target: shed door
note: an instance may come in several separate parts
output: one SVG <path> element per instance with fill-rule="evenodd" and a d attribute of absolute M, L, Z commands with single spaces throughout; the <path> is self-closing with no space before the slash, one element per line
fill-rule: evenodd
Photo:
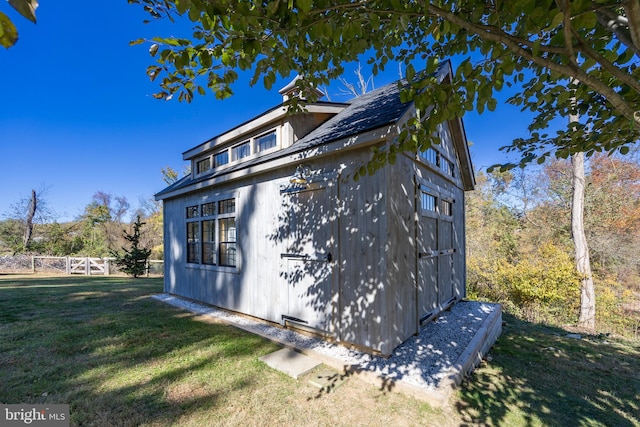
<path fill-rule="evenodd" d="M 332 333 L 333 304 L 335 269 L 334 257 L 337 252 L 334 237 L 336 235 L 335 186 L 332 182 L 311 183 L 306 187 L 297 187 L 285 186 L 280 189 L 281 207 L 281 232 L 282 239 L 280 259 L 280 275 L 285 303 L 282 308 L 282 320 Z"/>
<path fill-rule="evenodd" d="M 455 250 L 453 247 L 453 224 L 450 219 L 444 218 L 438 220 L 439 227 L 438 240 L 439 253 L 438 258 L 439 285 L 438 288 L 438 304 L 444 304 L 454 296 L 453 284 L 453 258 Z"/>
<path fill-rule="evenodd" d="M 419 215 L 418 232 L 418 304 L 420 317 L 435 310 L 438 305 L 439 298 L 438 297 L 439 258 L 438 241 L 438 219 L 434 217 Z"/>
<path fill-rule="evenodd" d="M 419 314 L 421 320 L 440 311 L 444 305 L 454 296 L 453 259 L 456 250 L 453 243 L 453 200 L 445 196 L 438 191 L 427 186 L 420 185 L 418 196 L 418 216 L 417 236 L 418 246 L 418 272 L 417 295 Z"/>

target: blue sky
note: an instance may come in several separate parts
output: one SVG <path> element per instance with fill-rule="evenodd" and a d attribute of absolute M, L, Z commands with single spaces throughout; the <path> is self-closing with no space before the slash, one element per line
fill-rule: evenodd
<path fill-rule="evenodd" d="M 141 198 L 149 198 L 164 187 L 160 170 L 167 166 L 183 171 L 182 152 L 278 104 L 281 100 L 277 90 L 291 79 L 282 79 L 268 92 L 260 85 L 249 87 L 247 80 L 240 80 L 234 88 L 235 96 L 220 102 L 212 95 L 197 97 L 191 104 L 156 100 L 151 96 L 159 87 L 145 75 L 146 67 L 152 64 L 147 45 L 129 46 L 130 41 L 138 38 L 179 33 L 180 28 L 167 22 L 146 25 L 141 22 L 149 17 L 139 5 L 130 5 L 124 0 L 109 2 L 58 0 L 42 2 L 37 11 L 38 24 L 34 25 L 17 14 L 3 1 L 0 10 L 10 16 L 18 28 L 20 39 L 13 48 L 0 50 L 2 93 L 0 100 L 0 169 L 4 178 L 0 190 L 0 215 L 8 213 L 11 205 L 30 194 L 31 189 L 46 189 L 46 201 L 60 222 L 74 219 L 80 215 L 94 193 L 100 191 L 127 198 L 133 209 L 139 207 Z M 497 111 L 466 115 L 464 119 L 468 139 L 473 142 L 472 151 L 475 166 L 484 167 L 507 160 L 497 148 L 520 136 L 525 136 L 528 118 L 509 105 L 499 105 Z M 379 87 L 398 78 L 397 71 L 390 68 L 389 74 L 375 76 L 375 86 Z M 333 101 L 344 101 L 349 98 L 338 96 L 339 84 L 328 89 Z"/>

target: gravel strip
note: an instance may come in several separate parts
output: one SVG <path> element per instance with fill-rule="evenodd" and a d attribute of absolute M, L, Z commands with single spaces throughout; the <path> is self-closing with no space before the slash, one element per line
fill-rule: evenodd
<path fill-rule="evenodd" d="M 419 335 L 413 336 L 395 349 L 391 356 L 387 359 L 343 347 L 343 346 L 307 336 L 266 323 L 254 320 L 225 311 L 167 294 L 161 294 L 153 297 L 174 306 L 202 315 L 210 315 L 230 323 L 253 329 L 258 332 L 289 343 L 297 347 L 309 349 L 341 361 L 348 365 L 352 365 L 389 379 L 404 381 L 422 388 L 433 390 L 437 388 L 473 338 L 485 319 L 496 309 L 496 305 L 472 301 L 463 301 L 456 304 L 449 310 L 444 312 L 436 319 L 427 324 L 421 331 Z"/>

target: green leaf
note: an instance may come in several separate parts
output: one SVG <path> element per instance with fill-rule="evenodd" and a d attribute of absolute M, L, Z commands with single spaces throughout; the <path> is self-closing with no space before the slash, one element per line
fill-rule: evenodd
<path fill-rule="evenodd" d="M 534 56 L 538 56 L 539 54 L 542 40 L 543 39 L 539 38 L 535 40 L 532 49 L 532 53 Z"/>
<path fill-rule="evenodd" d="M 487 101 L 487 107 L 489 111 L 495 111 L 495 110 L 497 106 L 497 100 L 494 98 L 492 98 Z"/>
<path fill-rule="evenodd" d="M 276 78 L 275 74 L 271 73 L 267 73 L 263 78 L 263 82 L 264 86 L 267 90 L 270 90 L 275 82 Z"/>
<path fill-rule="evenodd" d="M 374 29 L 378 29 L 380 26 L 380 19 L 378 15 L 376 14 L 370 14 L 369 18 L 370 20 L 370 24 L 373 30 Z"/>
<path fill-rule="evenodd" d="M 175 0 L 176 11 L 177 10 L 179 14 L 184 14 L 190 6 L 190 1 L 188 0 Z"/>
<path fill-rule="evenodd" d="M 302 12 L 307 13 L 311 10 L 312 4 L 312 0 L 298 0 L 297 3 L 298 8 L 302 11 Z"/>
<path fill-rule="evenodd" d="M 18 34 L 16 28 L 11 21 L 4 13 L 0 12 L 0 45 L 6 48 L 13 46 L 18 40 Z"/>
<path fill-rule="evenodd" d="M 596 26 L 597 20 L 597 15 L 593 12 L 585 12 L 575 17 L 572 21 L 572 26 L 577 29 L 583 29 L 592 30 Z"/>
<path fill-rule="evenodd" d="M 412 64 L 408 64 L 405 72 L 407 81 L 412 82 L 415 76 L 415 69 L 413 65 Z"/>
<path fill-rule="evenodd" d="M 551 24 L 544 30 L 547 31 L 551 30 L 559 26 L 563 21 L 564 17 L 564 13 L 560 10 L 553 18 Z"/>
<path fill-rule="evenodd" d="M 37 0 L 8 0 L 9 4 L 16 10 L 24 17 L 28 19 L 34 23 L 36 23 L 35 11 L 38 6 Z"/>
<path fill-rule="evenodd" d="M 212 58 L 210 52 L 207 50 L 205 50 L 200 53 L 200 62 L 203 67 L 207 68 L 211 68 L 212 66 Z"/>
<path fill-rule="evenodd" d="M 191 7 L 189 10 L 188 15 L 189 19 L 193 22 L 198 22 L 201 14 L 200 13 L 200 9 L 199 9 L 195 7 Z"/>

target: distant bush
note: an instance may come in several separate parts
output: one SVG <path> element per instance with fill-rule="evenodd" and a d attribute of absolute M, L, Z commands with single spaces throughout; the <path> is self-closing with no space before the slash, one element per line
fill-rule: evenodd
<path fill-rule="evenodd" d="M 633 294 L 633 291 L 613 278 L 604 278 L 597 281 L 596 290 L 596 319 L 597 329 L 600 331 L 637 338 L 640 334 L 640 303 Z"/>
<path fill-rule="evenodd" d="M 571 258 L 566 252 L 552 244 L 546 243 L 527 256 L 510 262 L 504 260 L 469 256 L 468 265 L 468 292 L 470 297 L 495 301 L 504 305 L 505 310 L 529 321 L 559 323 L 574 323 L 577 319 L 580 298 L 579 279 Z"/>

